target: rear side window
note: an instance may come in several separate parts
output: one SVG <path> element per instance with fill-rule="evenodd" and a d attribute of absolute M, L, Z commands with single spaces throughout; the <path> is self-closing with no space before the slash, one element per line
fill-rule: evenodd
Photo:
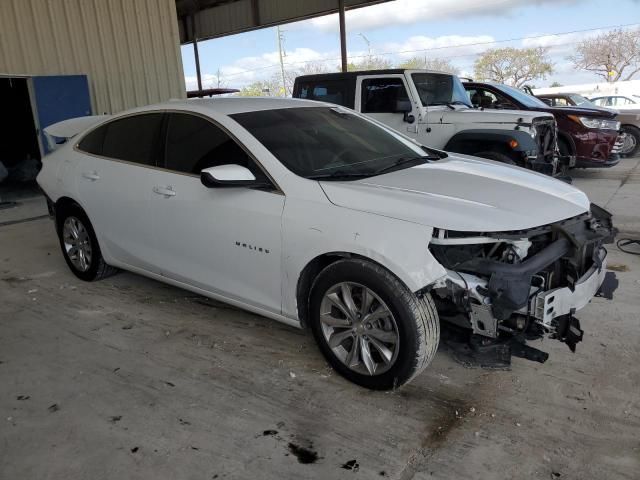
<path fill-rule="evenodd" d="M 323 82 L 306 82 L 301 84 L 299 98 L 326 102 L 346 106 L 347 104 L 347 84 L 343 81 L 325 81 Z"/>
<path fill-rule="evenodd" d="M 156 166 L 156 156 L 163 116 L 162 112 L 136 115 L 113 121 L 100 128 L 105 129 L 103 142 L 102 155 L 106 157 L 152 166 Z"/>
<path fill-rule="evenodd" d="M 223 130 L 205 119 L 195 115 L 188 114 L 172 113 L 169 117 L 165 155 L 165 168 L 179 172 L 198 175 L 203 169 L 218 165 L 235 164 L 248 168 L 258 180 L 267 180 L 266 176 L 249 155 Z"/>
<path fill-rule="evenodd" d="M 85 136 L 78 144 L 78 149 L 85 152 L 96 155 L 102 155 L 105 132 L 106 132 L 106 126 L 102 126 L 95 129 Z"/>
<path fill-rule="evenodd" d="M 366 79 L 362 81 L 362 105 L 361 109 L 363 113 L 394 113 L 398 112 L 398 103 L 402 101 L 409 101 L 407 91 L 401 78 L 375 78 L 373 79 Z"/>

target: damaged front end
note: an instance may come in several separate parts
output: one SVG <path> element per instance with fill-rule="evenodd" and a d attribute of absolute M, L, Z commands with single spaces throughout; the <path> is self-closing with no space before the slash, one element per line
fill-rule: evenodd
<path fill-rule="evenodd" d="M 590 212 L 552 224 L 521 231 L 480 233 L 460 232 L 435 229 L 429 247 L 434 256 L 447 270 L 447 275 L 434 286 L 432 291 L 441 319 L 471 331 L 470 349 L 481 355 L 498 357 L 498 363 L 510 361 L 511 354 L 543 362 L 548 355 L 528 346 L 524 340 L 546 336 L 565 342 L 573 352 L 583 333 L 574 313 L 584 307 L 598 293 L 610 298 L 617 285 L 615 274 L 606 271 L 607 252 L 603 245 L 613 242 L 616 232 L 609 213 L 592 203 Z"/>

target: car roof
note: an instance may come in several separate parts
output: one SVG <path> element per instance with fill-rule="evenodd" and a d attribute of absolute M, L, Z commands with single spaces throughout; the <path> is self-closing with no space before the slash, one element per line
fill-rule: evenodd
<path fill-rule="evenodd" d="M 322 102 L 301 99 L 260 97 L 225 97 L 223 98 L 206 98 L 180 99 L 172 100 L 159 104 L 152 105 L 131 110 L 128 113 L 158 110 L 169 110 L 173 109 L 186 110 L 196 110 L 209 109 L 219 114 L 230 115 L 241 113 L 280 109 L 290 108 L 313 107 L 335 107 L 335 105 Z"/>

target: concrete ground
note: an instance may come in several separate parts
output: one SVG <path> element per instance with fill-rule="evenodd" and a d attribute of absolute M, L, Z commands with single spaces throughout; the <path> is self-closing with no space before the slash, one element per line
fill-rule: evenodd
<path fill-rule="evenodd" d="M 640 259 L 610 246 L 610 265 L 617 270 L 621 283 L 613 302 L 597 297 L 579 316 L 586 334 L 575 355 L 557 341 L 546 340 L 536 345 L 551 354 L 545 365 L 514 358 L 512 371 L 491 371 L 463 368 L 442 347 L 431 366 L 409 386 L 393 393 L 371 392 L 347 383 L 326 365 L 309 334 L 132 274 L 122 273 L 99 283 L 83 284 L 69 272 L 60 253 L 51 221 L 37 218 L 47 212 L 41 199 L 20 199 L 21 206 L 0 212 L 0 479 L 246 479 L 333 478 L 450 479 L 639 479 L 640 471 Z M 640 238 L 640 159 L 625 159 L 621 165 L 606 171 L 577 171 L 575 184 L 616 215 L 617 222 L 624 232 Z"/>

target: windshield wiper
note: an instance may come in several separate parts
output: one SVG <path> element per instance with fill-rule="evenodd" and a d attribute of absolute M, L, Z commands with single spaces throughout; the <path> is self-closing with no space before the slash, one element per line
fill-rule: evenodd
<path fill-rule="evenodd" d="M 375 175 L 386 173 L 393 171 L 404 165 L 411 163 L 416 163 L 413 166 L 433 160 L 439 160 L 441 157 L 429 156 L 418 156 L 414 157 L 404 157 L 399 159 L 392 164 L 375 171 Z"/>
<path fill-rule="evenodd" d="M 359 173 L 353 172 L 349 172 L 342 170 L 337 170 L 331 173 L 311 175 L 306 177 L 307 179 L 318 180 L 325 180 L 330 179 L 334 180 L 345 179 L 356 179 L 365 178 L 377 173 L 378 172 Z"/>

